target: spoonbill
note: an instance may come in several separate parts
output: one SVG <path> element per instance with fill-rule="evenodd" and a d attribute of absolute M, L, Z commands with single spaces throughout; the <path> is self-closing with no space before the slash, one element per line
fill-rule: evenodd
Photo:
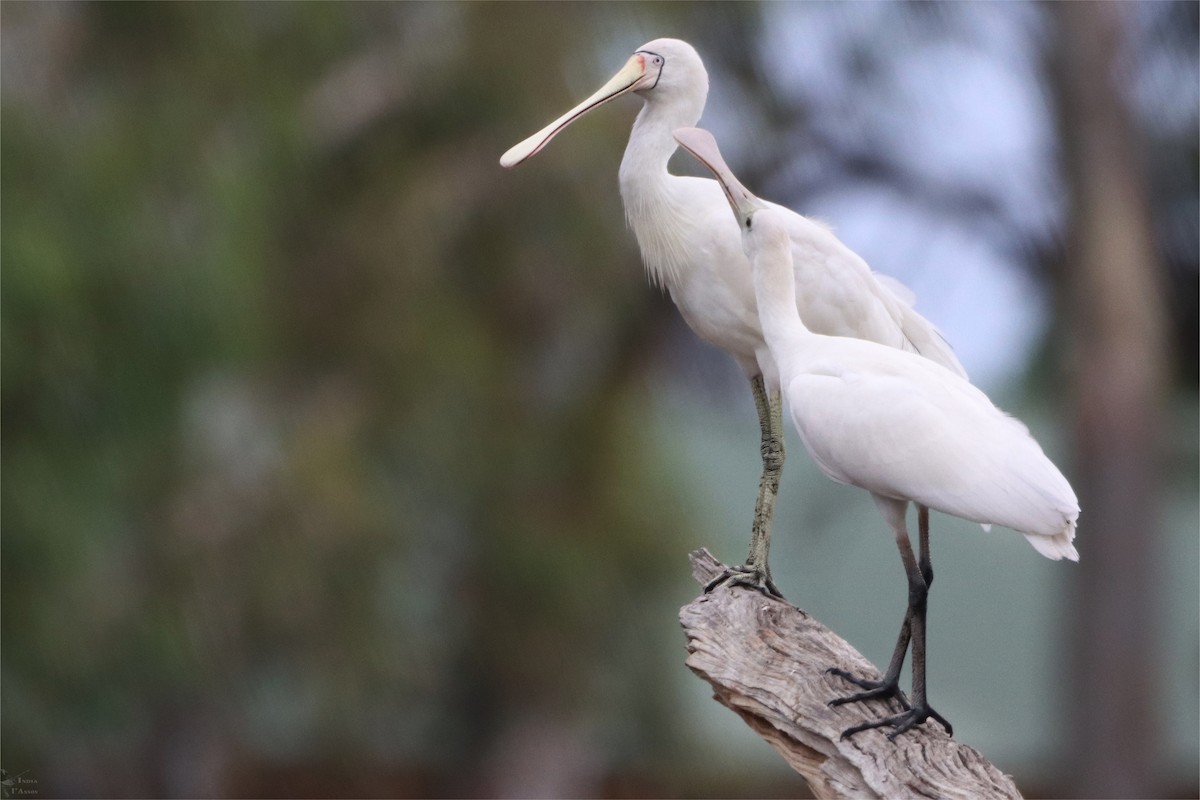
<path fill-rule="evenodd" d="M 925 627 L 928 587 L 932 577 L 927 526 L 921 526 L 919 559 L 914 555 L 905 520 L 909 502 L 986 525 L 997 524 L 1021 532 L 1039 553 L 1053 560 L 1079 560 L 1073 543 L 1079 508 L 1073 489 L 1022 424 L 993 405 L 986 395 L 958 374 L 933 361 L 870 341 L 821 335 L 809 330 L 793 298 L 797 290 L 790 215 L 752 195 L 728 169 L 711 134 L 697 127 L 675 130 L 675 139 L 718 178 L 741 231 L 743 248 L 752 268 L 760 321 L 794 424 L 807 451 L 830 479 L 867 489 L 896 537 L 908 584 L 908 607 L 901 636 L 884 682 L 864 681 L 838 669 L 830 671 L 868 690 L 832 701 L 834 705 L 895 693 L 895 684 L 911 635 L 913 656 L 912 699 L 905 712 L 847 728 L 842 738 L 870 728 L 892 726 L 891 738 L 933 717 L 951 733 L 951 725 L 928 704 L 926 689 Z"/>
<path fill-rule="evenodd" d="M 584 101 L 508 151 L 499 159 L 502 166 L 512 168 L 543 149 L 560 131 L 587 112 L 632 91 L 643 100 L 620 165 L 619 182 L 627 219 L 635 234 L 650 280 L 668 291 L 685 321 L 700 338 L 730 353 L 750 381 L 760 422 L 762 466 L 747 562 L 710 582 L 707 590 L 728 579 L 779 596 L 770 574 L 768 553 L 775 500 L 785 456 L 779 386 L 762 334 L 749 264 L 742 250 L 737 224 L 728 211 L 720 186 L 712 179 L 670 175 L 667 163 L 677 148 L 671 131 L 698 123 L 708 92 L 708 75 L 694 47 L 680 40 L 662 37 L 642 45 L 610 80 Z M 881 344 L 913 351 L 965 376 L 951 348 L 934 327 L 873 274 L 866 263 L 821 224 L 780 207 L 786 225 L 799 287 L 797 302 L 808 325 L 819 333 L 868 339 Z"/>

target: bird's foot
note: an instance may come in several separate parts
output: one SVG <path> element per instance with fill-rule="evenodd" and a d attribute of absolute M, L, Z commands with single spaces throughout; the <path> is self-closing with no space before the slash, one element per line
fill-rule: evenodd
<path fill-rule="evenodd" d="M 853 726 L 843 731 L 841 735 L 841 739 L 846 739 L 865 730 L 889 726 L 894 729 L 886 735 L 888 739 L 894 741 L 897 736 L 916 727 L 929 719 L 935 720 L 942 725 L 948 735 L 953 736 L 953 729 L 949 722 L 925 702 L 911 707 L 903 713 Z"/>
<path fill-rule="evenodd" d="M 709 593 L 722 584 L 726 584 L 730 586 L 743 586 L 760 591 L 765 595 L 776 599 L 783 600 L 783 596 L 777 588 L 766 570 L 747 564 L 728 567 L 704 587 L 704 593 Z"/>
<path fill-rule="evenodd" d="M 876 681 L 858 677 L 851 673 L 838 668 L 830 668 L 826 672 L 841 678 L 863 689 L 864 691 L 830 700 L 827 704 L 832 707 L 854 702 L 861 702 L 874 699 L 885 699 L 894 698 L 898 700 L 907 711 L 911 707 L 903 692 L 899 687 L 898 677 L 892 680 Z"/>

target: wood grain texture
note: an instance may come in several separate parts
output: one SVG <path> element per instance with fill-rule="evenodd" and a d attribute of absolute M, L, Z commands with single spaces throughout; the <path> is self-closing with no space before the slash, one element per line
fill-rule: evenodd
<path fill-rule="evenodd" d="M 722 585 L 681 608 L 680 621 L 687 635 L 687 666 L 713 686 L 715 699 L 734 711 L 804 777 L 818 798 L 1021 798 L 1013 782 L 974 749 L 954 741 L 938 725 L 924 725 L 889 742 L 885 730 L 869 730 L 843 741 L 839 736 L 846 727 L 903 710 L 896 700 L 872 701 L 830 708 L 827 701 L 856 689 L 825 670 L 836 666 L 867 678 L 880 679 L 880 672 L 843 639 L 798 608 L 751 589 Z M 693 577 L 703 586 L 727 568 L 704 549 L 691 553 Z"/>

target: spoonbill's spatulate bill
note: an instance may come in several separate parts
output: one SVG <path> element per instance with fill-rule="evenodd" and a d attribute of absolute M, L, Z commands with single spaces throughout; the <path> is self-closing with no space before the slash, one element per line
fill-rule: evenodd
<path fill-rule="evenodd" d="M 763 338 L 748 261 L 742 251 L 737 224 L 729 212 L 720 186 L 714 180 L 669 174 L 668 161 L 677 148 L 672 130 L 697 124 L 706 103 L 709 77 L 696 51 L 684 41 L 665 38 L 646 43 L 592 96 L 504 154 L 500 164 L 512 168 L 544 148 L 564 128 L 591 110 L 630 92 L 639 96 L 644 104 L 636 119 L 620 166 L 619 182 L 626 213 L 651 280 L 666 288 L 686 322 L 701 338 L 730 353 L 751 381 L 761 428 L 763 462 L 747 563 L 721 578 L 758 587 L 776 595 L 768 561 L 771 524 L 784 453 L 778 377 Z M 947 343 L 930 323 L 878 281 L 862 259 L 841 243 L 827 227 L 782 208 L 798 283 L 805 288 L 795 299 L 810 329 L 823 334 L 862 338 L 923 355 L 962 375 L 962 368 Z"/>
<path fill-rule="evenodd" d="M 848 728 L 843 737 L 874 727 L 892 726 L 891 738 L 933 717 L 950 731 L 950 724 L 927 704 L 925 662 L 926 598 L 932 577 L 927 525 L 920 526 L 920 558 L 914 556 L 905 521 L 909 501 L 978 523 L 1002 525 L 1022 533 L 1037 551 L 1049 558 L 1079 560 L 1073 543 L 1079 506 L 1070 485 L 1021 423 L 1004 413 L 959 374 L 933 361 L 873 342 L 815 334 L 807 328 L 793 298 L 796 291 L 789 215 L 755 197 L 732 175 L 709 132 L 687 127 L 673 133 L 678 141 L 718 177 L 740 230 L 744 249 L 751 265 L 761 324 L 795 426 L 807 450 L 828 478 L 867 489 L 894 533 L 908 579 L 909 603 L 897 650 L 883 682 L 864 681 L 838 669 L 833 671 L 867 690 L 833 702 L 837 704 L 899 693 L 896 684 L 911 635 L 913 654 L 913 698 L 906 712 Z"/>

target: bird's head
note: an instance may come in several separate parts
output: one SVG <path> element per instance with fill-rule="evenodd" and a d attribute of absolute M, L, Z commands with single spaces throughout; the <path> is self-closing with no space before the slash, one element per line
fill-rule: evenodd
<path fill-rule="evenodd" d="M 769 210 L 769 206 L 746 189 L 731 171 L 722 156 L 714 137 L 706 130 L 699 128 L 679 128 L 672 132 L 676 142 L 712 172 L 722 188 L 741 229 L 745 231 L 754 231 L 754 217 L 760 212 Z"/>
<path fill-rule="evenodd" d="M 669 103 L 695 109 L 695 119 L 699 119 L 707 95 L 709 82 L 707 72 L 697 51 L 688 43 L 678 39 L 660 38 L 643 44 L 633 55 L 627 65 L 640 56 L 644 58 L 648 69 L 653 71 L 655 79 L 648 85 L 635 89 L 648 103 Z"/>
<path fill-rule="evenodd" d="M 647 43 L 634 52 L 621 69 L 592 95 L 541 130 L 508 150 L 500 159 L 501 166 L 512 168 L 537 153 L 567 126 L 588 112 L 616 98 L 631 92 L 639 93 L 647 102 L 679 104 L 689 114 L 694 112 L 694 119 L 698 119 L 707 95 L 708 77 L 699 56 L 691 45 L 678 39 L 662 38 Z"/>

